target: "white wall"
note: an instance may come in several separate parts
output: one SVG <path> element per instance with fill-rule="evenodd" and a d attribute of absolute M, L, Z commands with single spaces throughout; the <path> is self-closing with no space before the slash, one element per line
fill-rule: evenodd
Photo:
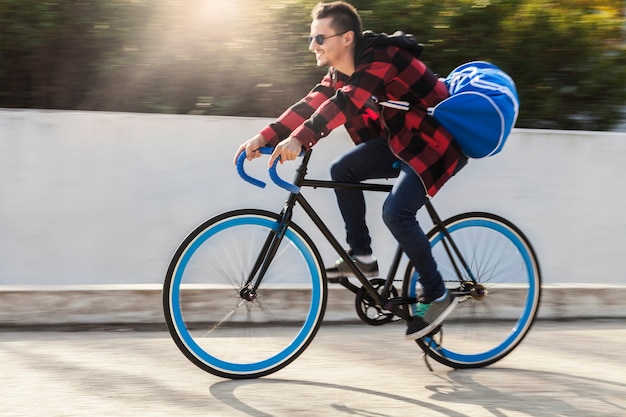
<path fill-rule="evenodd" d="M 264 191 L 241 181 L 231 163 L 235 148 L 269 122 L 265 119 L 113 113 L 5 110 L 0 111 L 0 284 L 23 285 L 161 283 L 171 255 L 184 236 L 200 222 L 224 210 L 245 207 L 258 207 L 279 211 L 287 194 L 271 184 Z M 444 217 L 463 211 L 491 211 L 509 218 L 526 232 L 538 252 L 546 283 L 626 283 L 626 189 L 621 168 L 626 152 L 626 133 L 612 133 L 515 130 L 502 154 L 487 160 L 473 160 L 433 201 Z M 313 177 L 328 179 L 327 168 L 333 156 L 352 146 L 344 131 L 340 128 L 315 148 L 310 171 Z M 381 268 L 394 247 L 393 240 L 378 218 L 383 196 L 370 194 L 369 215 Z M 306 194 L 342 240 L 344 233 L 332 191 L 319 189 Z M 251 173 L 266 179 L 265 160 L 248 164 Z M 335 259 L 329 246 L 321 242 L 320 249 L 327 263 Z M 319 236 L 299 213 L 294 219 L 315 237 Z M 290 179 L 296 164 L 285 164 L 280 170 Z"/>

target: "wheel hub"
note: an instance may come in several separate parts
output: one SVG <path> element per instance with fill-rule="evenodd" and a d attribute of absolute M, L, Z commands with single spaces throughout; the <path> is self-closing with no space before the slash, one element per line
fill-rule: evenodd
<path fill-rule="evenodd" d="M 487 290 L 482 284 L 476 284 L 471 284 L 469 288 L 469 293 L 471 297 L 478 300 L 482 299 L 488 295 L 488 291 Z"/>
<path fill-rule="evenodd" d="M 254 301 L 257 297 L 257 293 L 253 290 L 249 288 L 246 287 L 241 290 L 240 293 L 241 298 L 247 301 Z"/>

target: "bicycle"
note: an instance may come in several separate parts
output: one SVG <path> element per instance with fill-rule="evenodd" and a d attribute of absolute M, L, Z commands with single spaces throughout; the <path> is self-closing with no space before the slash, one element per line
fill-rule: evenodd
<path fill-rule="evenodd" d="M 293 182 L 289 183 L 278 176 L 275 165 L 268 170 L 271 181 L 290 192 L 280 214 L 258 209 L 242 209 L 222 213 L 201 224 L 182 241 L 170 263 L 164 284 L 163 303 L 167 327 L 178 348 L 196 366 L 217 376 L 234 379 L 253 378 L 269 375 L 292 363 L 309 345 L 320 327 L 325 311 L 328 294 L 327 280 L 320 253 L 312 240 L 291 218 L 296 204 L 300 206 L 341 258 L 349 264 L 360 286 L 343 277 L 338 283 L 354 293 L 357 315 L 367 324 L 376 326 L 400 320 L 411 320 L 420 290 L 419 277 L 409 262 L 404 273 L 400 295 L 394 283 L 403 259 L 402 249 L 397 248 L 386 278 L 366 278 L 302 194 L 301 188 L 357 188 L 365 191 L 389 192 L 393 185 L 365 183 L 353 184 L 307 179 L 306 174 L 312 150 L 303 154 Z M 429 335 L 416 341 L 427 359 L 431 358 L 451 368 L 476 368 L 490 365 L 506 356 L 523 340 L 535 320 L 541 297 L 541 279 L 538 261 L 530 242 L 520 230 L 508 220 L 493 214 L 479 212 L 463 213 L 441 221 L 430 200 L 426 207 L 434 225 L 428 234 L 436 261 L 449 289 L 460 302 L 445 322 Z M 248 175 L 244 169 L 245 155 L 241 154 L 236 165 L 242 179 L 264 188 L 265 183 Z M 263 148 L 264 155 L 272 150 Z"/>

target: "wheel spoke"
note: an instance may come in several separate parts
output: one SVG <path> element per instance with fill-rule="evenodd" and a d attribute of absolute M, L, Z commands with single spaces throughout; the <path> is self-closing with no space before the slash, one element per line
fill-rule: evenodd
<path fill-rule="evenodd" d="M 510 353 L 521 341 L 529 330 L 536 315 L 539 303 L 541 282 L 539 268 L 533 249 L 523 234 L 509 222 L 497 216 L 484 213 L 471 213 L 454 217 L 444 222 L 452 238 L 462 254 L 477 281 L 474 289 L 471 283 L 459 285 L 459 281 L 454 281 L 455 271 L 448 256 L 443 249 L 443 234 L 434 231 L 429 234 L 434 256 L 450 290 L 458 289 L 463 298 L 445 322 L 446 338 L 438 342 L 433 338 L 425 338 L 417 342 L 429 355 L 440 362 L 453 367 L 480 367 L 495 362 Z M 412 297 L 419 290 L 418 275 L 408 269 L 403 288 L 404 297 Z M 472 289 L 485 292 L 473 294 Z"/>
<path fill-rule="evenodd" d="M 310 239 L 295 225 L 290 225 L 253 299 L 247 300 L 240 294 L 268 236 L 277 227 L 278 215 L 258 210 L 240 210 L 218 216 L 197 228 L 181 245 L 170 265 L 164 288 L 164 307 L 169 330 L 181 351 L 195 364 L 205 370 L 220 376 L 232 378 L 252 378 L 272 373 L 294 360 L 306 347 L 317 331 L 322 319 L 326 303 L 326 285 L 322 277 L 320 257 Z"/>

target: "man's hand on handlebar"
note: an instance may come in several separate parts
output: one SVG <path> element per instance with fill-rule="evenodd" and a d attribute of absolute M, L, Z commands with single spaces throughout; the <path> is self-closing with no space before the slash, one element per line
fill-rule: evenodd
<path fill-rule="evenodd" d="M 270 157 L 268 164 L 271 167 L 274 163 L 276 159 L 280 157 L 280 162 L 291 161 L 296 159 L 302 153 L 302 143 L 297 139 L 291 136 L 280 142 L 274 149 Z M 266 139 L 258 133 L 256 136 L 243 143 L 237 150 L 232 163 L 237 166 L 237 161 L 240 155 L 245 152 L 246 158 L 248 161 L 263 156 L 259 149 L 267 145 Z"/>
<path fill-rule="evenodd" d="M 289 138 L 283 141 L 274 148 L 267 146 L 256 148 L 257 138 L 253 138 L 240 146 L 235 157 L 235 165 L 240 176 L 246 181 L 258 187 L 264 188 L 266 183 L 248 175 L 245 171 L 244 166 L 246 159 L 250 160 L 261 155 L 271 155 L 269 166 L 269 175 L 273 182 L 280 187 L 292 193 L 299 193 L 300 187 L 295 185 L 280 178 L 277 172 L 276 165 L 278 161 L 289 160 L 294 160 L 297 156 L 305 154 L 303 147 L 297 139 L 293 138 Z"/>
<path fill-rule="evenodd" d="M 233 164 L 236 165 L 239 157 L 242 152 L 245 152 L 246 159 L 251 160 L 258 157 L 263 156 L 259 150 L 259 149 L 267 144 L 266 140 L 261 134 L 257 134 L 256 136 L 243 143 L 238 149 L 233 160 Z"/>
<path fill-rule="evenodd" d="M 275 147 L 268 164 L 271 167 L 276 159 L 280 157 L 280 162 L 281 164 L 286 161 L 290 161 L 294 160 L 299 156 L 302 151 L 302 144 L 299 140 L 291 136 L 286 139 L 282 141 Z"/>

